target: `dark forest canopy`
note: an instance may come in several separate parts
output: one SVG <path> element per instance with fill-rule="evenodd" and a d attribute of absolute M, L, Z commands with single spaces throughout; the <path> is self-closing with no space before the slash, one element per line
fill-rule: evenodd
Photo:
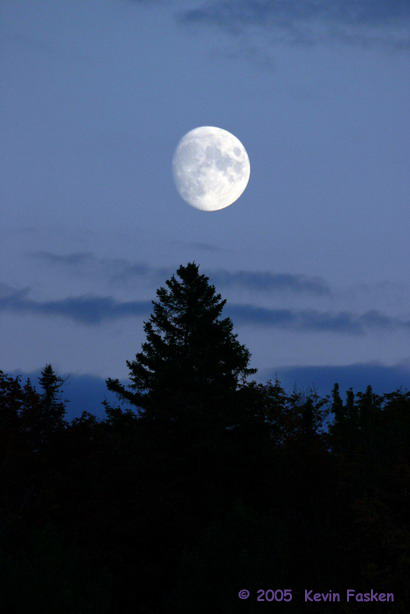
<path fill-rule="evenodd" d="M 396 612 L 408 612 L 410 565 L 410 392 L 396 391 L 377 396 L 369 386 L 363 393 L 350 390 L 342 399 L 337 383 L 326 398 L 313 393 L 287 393 L 278 381 L 263 384 L 253 381 L 249 350 L 239 342 L 230 319 L 223 317 L 224 301 L 195 263 L 187 263 L 158 290 L 151 317 L 144 326 L 146 341 L 133 360 L 128 360 L 129 386 L 109 378 L 107 385 L 124 403 L 117 408 L 106 404 L 106 418 L 101 420 L 86 412 L 72 421 L 65 420 L 64 383 L 49 364 L 43 368 L 38 389 L 0 371 L 0 598 L 5 612 L 144 614 L 260 611 L 256 598 L 258 589 L 292 589 L 292 601 L 286 604 L 287 613 L 303 612 L 304 590 L 345 593 L 347 589 L 394 593 Z M 252 595 L 245 603 L 238 600 L 238 592 L 246 587 Z M 347 612 L 344 601 L 332 604 L 332 612 Z M 348 612 L 360 611 L 360 604 L 348 603 Z"/>

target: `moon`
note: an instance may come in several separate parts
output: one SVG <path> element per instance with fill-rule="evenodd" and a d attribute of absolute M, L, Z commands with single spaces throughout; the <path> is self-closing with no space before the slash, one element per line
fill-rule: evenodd
<path fill-rule="evenodd" d="M 176 187 L 180 195 L 187 203 L 196 208 L 205 211 L 214 211 L 222 209 L 234 203 L 243 193 L 248 183 L 250 175 L 250 164 L 248 154 L 239 139 L 229 132 L 221 128 L 210 126 L 202 126 L 194 129 L 185 134 L 179 142 L 175 151 L 173 159 L 173 174 Z"/>

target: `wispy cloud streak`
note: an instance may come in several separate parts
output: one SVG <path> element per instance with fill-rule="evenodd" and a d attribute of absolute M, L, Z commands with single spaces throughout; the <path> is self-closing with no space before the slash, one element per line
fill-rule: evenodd
<path fill-rule="evenodd" d="M 330 312 L 311 310 L 270 309 L 249 305 L 237 304 L 227 306 L 227 311 L 234 321 L 243 324 L 303 331 L 320 332 L 330 332 L 344 334 L 360 335 L 369 330 L 380 331 L 387 331 L 397 329 L 405 330 L 410 332 L 410 321 L 388 316 L 373 310 L 358 315 L 347 311 L 341 312 Z"/>
<path fill-rule="evenodd" d="M 231 0 L 208 0 L 196 8 L 183 11 L 179 14 L 179 20 L 186 24 L 215 24 L 235 33 L 257 27 L 284 34 L 283 40 L 293 43 L 316 43 L 328 38 L 339 38 L 349 42 L 377 42 L 399 47 L 409 47 L 409 38 L 406 29 L 410 21 L 410 0 L 404 0 Z"/>
<path fill-rule="evenodd" d="M 171 274 L 172 269 L 152 267 L 141 261 L 131 262 L 122 258 L 100 258 L 89 252 L 77 252 L 66 254 L 57 254 L 52 252 L 42 251 L 31 254 L 31 256 L 52 266 L 63 268 L 73 274 L 80 276 L 88 275 L 92 277 L 100 275 L 113 281 L 124 282 L 139 278 L 150 278 L 156 280 L 163 280 Z"/>
<path fill-rule="evenodd" d="M 27 314 L 47 316 L 58 316 L 85 325 L 97 325 L 107 321 L 119 320 L 128 317 L 146 315 L 152 308 L 152 303 L 148 301 L 136 301 L 120 302 L 111 297 L 88 296 L 70 297 L 61 300 L 37 301 L 28 298 L 28 290 L 19 290 L 0 298 L 0 310 L 17 314 Z"/>
<path fill-rule="evenodd" d="M 319 296 L 330 295 L 330 289 L 327 283 L 322 279 L 318 277 L 310 277 L 305 275 L 264 272 L 246 271 L 231 272 L 223 270 L 220 270 L 210 273 L 212 283 L 226 287 L 235 286 L 242 287 L 252 291 L 256 290 L 265 292 L 276 291 L 306 292 Z"/>
<path fill-rule="evenodd" d="M 103 273 L 106 279 L 107 275 L 112 281 L 124 282 L 139 278 L 147 278 L 156 282 L 161 282 L 172 274 L 175 268 L 155 267 L 150 266 L 143 262 L 131 262 L 124 259 L 101 259 L 90 253 L 80 252 L 63 255 L 50 252 L 36 252 L 34 256 L 51 265 L 63 267 L 67 270 L 82 275 L 87 272 L 90 274 Z M 229 271 L 220 269 L 209 272 L 210 281 L 218 287 L 236 287 L 251 291 L 266 292 L 287 292 L 312 294 L 320 297 L 332 294 L 326 281 L 319 277 L 296 274 L 250 271 Z"/>
<path fill-rule="evenodd" d="M 226 314 L 232 318 L 235 324 L 313 332 L 327 332 L 357 335 L 364 334 L 367 330 L 384 331 L 397 329 L 410 332 L 410 321 L 400 319 L 388 316 L 377 311 L 369 311 L 359 315 L 348 312 L 325 312 L 310 310 L 270 309 L 251 305 L 231 303 L 226 306 Z M 111 296 L 94 296 L 86 295 L 55 300 L 36 301 L 30 298 L 28 289 L 14 290 L 4 288 L 0 297 L 0 311 L 18 314 L 27 314 L 62 317 L 84 325 L 99 325 L 106 321 L 121 320 L 125 318 L 145 316 L 152 312 L 152 301 L 119 301 Z"/>

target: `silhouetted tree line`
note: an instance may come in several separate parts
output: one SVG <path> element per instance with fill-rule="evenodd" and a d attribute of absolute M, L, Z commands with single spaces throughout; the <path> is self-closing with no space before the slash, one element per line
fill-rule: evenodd
<path fill-rule="evenodd" d="M 93 614 L 232 613 L 279 609 L 284 612 L 362 612 L 363 603 L 304 604 L 304 589 L 345 593 L 346 589 L 395 593 L 394 612 L 408 612 L 410 567 L 410 393 L 398 391 L 379 396 L 369 386 L 363 394 L 349 390 L 343 400 L 336 383 L 331 396 L 322 398 L 313 392 L 287 393 L 278 381 L 261 384 L 251 380 L 250 353 L 237 339 L 230 319 L 221 317 L 225 302 L 194 263 L 189 263 L 159 289 L 151 317 L 145 324 L 146 341 L 133 360 L 128 362 L 130 384 L 127 389 L 117 380 L 107 379 L 108 388 L 118 394 L 119 406 L 107 406 L 104 421 L 88 413 L 67 423 L 61 380 L 49 364 L 42 371 L 39 391 L 30 383 L 0 372 L 0 608 L 6 614 Z M 256 603 L 257 589 L 292 589 L 293 599 L 290 603 Z M 252 592 L 247 602 L 237 599 L 241 588 Z M 379 613 L 377 603 L 368 609 Z"/>

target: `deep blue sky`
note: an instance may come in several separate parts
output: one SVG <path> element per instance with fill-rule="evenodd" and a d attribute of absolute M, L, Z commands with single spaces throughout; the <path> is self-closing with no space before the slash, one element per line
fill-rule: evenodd
<path fill-rule="evenodd" d="M 143 341 L 142 321 L 148 317 L 155 290 L 182 263 L 195 260 L 228 301 L 227 312 L 233 319 L 240 340 L 248 346 L 262 378 L 280 371 L 288 378 L 322 387 L 324 374 L 366 383 L 410 385 L 410 306 L 409 115 L 410 0 L 234 0 L 226 1 L 47 0 L 2 0 L 0 9 L 1 241 L 0 317 L 2 370 L 32 372 L 50 362 L 62 373 L 122 378 L 127 375 L 125 360 L 133 357 Z M 214 125 L 229 130 L 243 142 L 251 160 L 251 180 L 240 201 L 222 211 L 207 213 L 192 209 L 179 198 L 172 181 L 171 158 L 181 136 L 198 125 Z"/>

